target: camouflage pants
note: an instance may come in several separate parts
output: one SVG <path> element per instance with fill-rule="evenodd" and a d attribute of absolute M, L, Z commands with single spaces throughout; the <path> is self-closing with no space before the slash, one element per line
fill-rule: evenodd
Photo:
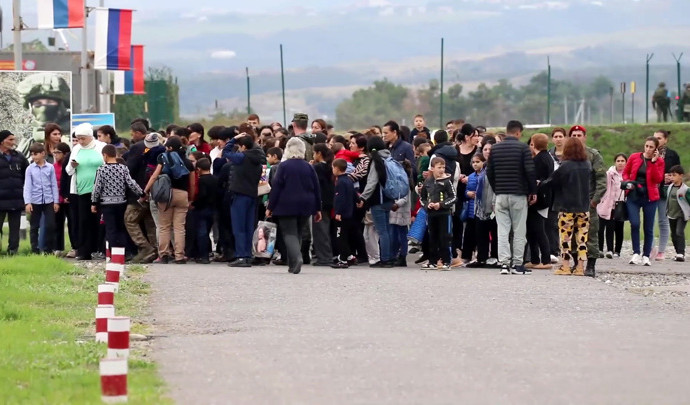
<path fill-rule="evenodd" d="M 656 110 L 657 118 L 657 122 L 667 122 L 668 120 L 668 107 L 657 107 Z"/>

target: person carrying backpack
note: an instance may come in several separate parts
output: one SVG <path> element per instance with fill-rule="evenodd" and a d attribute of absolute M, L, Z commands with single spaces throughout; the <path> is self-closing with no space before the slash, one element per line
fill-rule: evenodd
<path fill-rule="evenodd" d="M 362 207 L 365 203 L 370 208 L 376 231 L 379 237 L 380 251 L 380 261 L 370 265 L 370 267 L 389 268 L 394 266 L 395 258 L 392 257 L 392 246 L 390 226 L 390 212 L 396 199 L 399 199 L 407 195 L 407 178 L 402 166 L 391 158 L 390 151 L 386 149 L 384 141 L 381 137 L 372 136 L 367 143 L 371 161 L 368 172 L 366 186 L 360 197 L 360 201 L 357 206 Z"/>
<path fill-rule="evenodd" d="M 148 182 L 144 190 L 145 195 L 151 192 L 151 198 L 157 203 L 159 210 L 159 238 L 158 243 L 159 259 L 153 263 L 161 263 L 166 264 L 170 262 L 172 255 L 170 249 L 171 236 L 174 231 L 174 263 L 179 264 L 185 264 L 185 225 L 189 204 L 194 198 L 193 194 L 195 189 L 195 176 L 189 174 L 195 169 L 190 161 L 185 158 L 181 138 L 173 135 L 166 142 L 166 152 L 159 155 L 157 167 Z"/>

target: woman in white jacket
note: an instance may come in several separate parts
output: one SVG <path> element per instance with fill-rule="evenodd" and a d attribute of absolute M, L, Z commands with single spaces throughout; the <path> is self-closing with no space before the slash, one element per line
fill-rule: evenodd
<path fill-rule="evenodd" d="M 599 248 L 600 252 L 604 252 L 604 237 L 605 237 L 607 248 L 605 256 L 608 258 L 619 257 L 622 246 L 623 236 L 624 221 L 617 221 L 612 218 L 612 212 L 615 207 L 616 201 L 625 201 L 625 195 L 623 191 L 620 187 L 622 179 L 622 172 L 627 162 L 627 157 L 623 154 L 617 154 L 614 158 L 614 165 L 609 168 L 607 172 L 607 189 L 596 209 L 600 219 L 599 236 Z M 614 234 L 615 236 L 615 247 L 614 244 Z"/>
<path fill-rule="evenodd" d="M 74 131 L 77 143 L 72 150 L 69 163 L 66 167 L 67 174 L 71 176 L 70 194 L 77 196 L 76 200 L 71 200 L 69 204 L 76 204 L 77 208 L 77 236 L 78 242 L 76 260 L 91 260 L 91 254 L 97 251 L 98 245 L 98 230 L 99 224 L 98 215 L 91 212 L 91 194 L 94 186 L 96 170 L 103 164 L 102 149 L 106 144 L 95 139 L 92 124 L 85 123 L 77 126 Z"/>

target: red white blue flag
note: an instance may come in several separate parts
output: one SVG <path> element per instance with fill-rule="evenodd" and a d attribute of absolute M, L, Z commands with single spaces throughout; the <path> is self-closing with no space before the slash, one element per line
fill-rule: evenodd
<path fill-rule="evenodd" d="M 131 50 L 131 70 L 127 71 L 117 71 L 113 72 L 114 82 L 113 93 L 117 95 L 129 94 L 140 95 L 145 94 L 144 73 L 144 49 L 143 45 L 132 45 Z"/>
<path fill-rule="evenodd" d="M 131 62 L 132 11 L 132 10 L 98 8 L 94 12 L 96 16 L 96 33 L 94 63 L 94 68 L 102 70 L 130 70 Z"/>
<path fill-rule="evenodd" d="M 85 0 L 37 0 L 38 26 L 39 29 L 56 29 L 79 28 L 83 28 L 85 24 Z"/>

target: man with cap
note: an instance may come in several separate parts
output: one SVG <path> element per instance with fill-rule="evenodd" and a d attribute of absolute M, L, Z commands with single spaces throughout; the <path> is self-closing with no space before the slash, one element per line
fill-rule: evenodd
<path fill-rule="evenodd" d="M 587 264 L 585 270 L 585 276 L 594 277 L 596 272 L 595 267 L 597 258 L 599 258 L 598 237 L 599 224 L 598 215 L 596 208 L 606 191 L 606 170 L 602 156 L 596 149 L 588 147 L 586 144 L 587 137 L 585 127 L 578 125 L 571 127 L 568 133 L 569 137 L 574 137 L 581 141 L 586 150 L 587 157 L 591 165 L 592 169 L 590 177 L 590 208 L 589 212 L 590 216 L 587 249 Z"/>
<path fill-rule="evenodd" d="M 295 137 L 299 137 L 305 144 L 306 153 L 305 158 L 308 162 L 313 160 L 313 153 L 314 135 L 307 133 L 308 119 L 308 115 L 304 113 L 295 113 L 293 117 L 292 123 L 294 135 Z"/>
<path fill-rule="evenodd" d="M 132 260 L 136 263 L 150 263 L 157 258 L 157 248 L 156 228 L 149 204 L 141 204 L 136 196 L 129 194 L 127 207 L 125 211 L 125 226 L 131 239 L 137 247 L 138 251 Z M 133 122 L 130 127 L 132 143 L 130 150 L 123 155 L 131 176 L 143 190 L 146 186 L 150 173 L 147 177 L 147 166 L 144 155 L 149 150 L 159 146 L 158 134 L 154 131 L 146 135 L 147 130 L 141 122 Z M 142 229 L 142 224 L 146 234 Z"/>
<path fill-rule="evenodd" d="M 652 97 L 652 107 L 656 110 L 657 116 L 657 122 L 662 122 L 662 117 L 664 122 L 668 122 L 668 114 L 670 107 L 670 100 L 666 86 L 664 82 L 660 82 Z"/>
<path fill-rule="evenodd" d="M 19 246 L 19 234 L 21 215 L 24 209 L 23 190 L 26 169 L 29 165 L 28 161 L 25 156 L 15 150 L 16 143 L 16 139 L 12 132 L 7 130 L 0 131 L 0 235 L 6 217 L 8 218 L 9 230 L 9 237 L 8 254 L 16 254 Z"/>

